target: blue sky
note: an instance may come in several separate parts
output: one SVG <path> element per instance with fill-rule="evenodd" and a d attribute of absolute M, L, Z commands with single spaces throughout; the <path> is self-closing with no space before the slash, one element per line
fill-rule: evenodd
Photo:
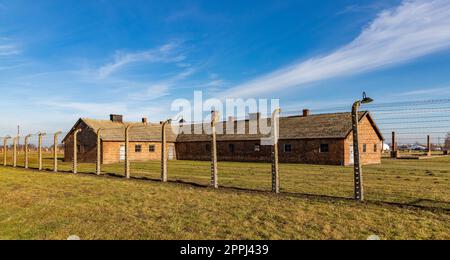
<path fill-rule="evenodd" d="M 106 118 L 110 113 L 120 113 L 133 120 L 147 115 L 151 121 L 158 121 L 171 115 L 170 103 L 177 98 L 193 98 L 193 90 L 203 90 L 206 97 L 280 98 L 282 107 L 288 110 L 300 110 L 305 107 L 319 108 L 325 106 L 349 104 L 365 90 L 379 102 L 398 100 L 433 99 L 450 96 L 450 2 L 446 0 L 393 0 L 369 1 L 365 0 L 315 1 L 303 0 L 259 1 L 134 1 L 80 0 L 50 1 L 0 0 L 0 70 L 1 110 L 0 134 L 11 133 L 19 123 L 27 131 L 68 129 L 80 117 Z"/>

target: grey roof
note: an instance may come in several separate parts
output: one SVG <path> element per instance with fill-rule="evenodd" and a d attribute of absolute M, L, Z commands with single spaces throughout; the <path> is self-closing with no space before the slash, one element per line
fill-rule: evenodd
<path fill-rule="evenodd" d="M 285 117 L 280 118 L 280 139 L 290 140 L 295 139 L 346 139 L 352 130 L 352 120 L 351 113 L 331 113 L 325 114 L 310 115 L 305 117 L 301 116 Z M 217 124 L 218 133 L 217 138 L 218 141 L 256 141 L 270 136 L 267 134 L 250 134 L 249 128 L 250 124 L 249 120 L 226 122 L 221 122 Z M 124 141 L 124 135 L 125 127 L 131 123 L 125 123 L 114 122 L 107 120 L 98 120 L 81 118 L 64 140 L 68 137 L 79 123 L 83 122 L 96 133 L 98 129 L 102 129 L 101 135 L 102 141 Z M 160 124 L 134 124 L 130 131 L 130 141 L 155 142 L 161 142 L 161 133 L 162 129 Z M 211 140 L 210 135 L 205 131 L 201 134 L 192 134 L 195 127 L 200 125 L 189 125 L 184 127 L 192 129 L 191 133 L 184 133 L 176 134 L 169 125 L 166 130 L 167 142 L 206 142 Z M 361 121 L 364 117 L 368 118 L 381 140 L 385 140 L 384 139 L 369 112 L 363 111 L 359 115 Z M 227 126 L 233 129 L 237 129 L 238 124 L 245 124 L 245 134 L 237 134 L 237 130 L 234 131 L 235 134 L 221 134 L 226 132 Z M 271 119 L 267 119 L 267 126 L 271 126 Z"/>
<path fill-rule="evenodd" d="M 130 141 L 143 142 L 161 142 L 161 136 L 162 128 L 160 124 L 141 124 L 125 122 L 121 123 L 108 120 L 98 120 L 85 118 L 81 118 L 75 125 L 71 132 L 64 138 L 64 140 L 71 135 L 72 131 L 77 127 L 77 125 L 83 122 L 96 133 L 100 129 L 102 129 L 100 136 L 103 141 L 124 141 L 125 137 L 125 127 L 131 124 L 134 126 L 129 130 L 129 135 Z M 166 130 L 167 142 L 175 142 L 176 136 L 172 131 L 170 127 L 167 127 Z"/>
<path fill-rule="evenodd" d="M 352 130 L 352 118 L 351 113 L 333 113 L 331 114 L 326 114 L 310 115 L 305 117 L 301 116 L 283 117 L 279 119 L 279 123 L 280 127 L 279 134 L 280 139 L 290 140 L 293 139 L 346 139 Z M 249 122 L 248 119 L 245 123 L 246 134 L 221 134 L 217 134 L 217 141 L 234 141 L 257 140 L 270 136 L 261 134 L 249 134 Z M 210 135 L 203 133 L 205 134 L 179 134 L 177 138 L 177 142 L 191 142 L 206 141 L 210 140 Z M 374 127 L 374 128 L 382 141 L 384 138 L 368 112 L 360 112 L 359 114 L 360 120 L 367 116 Z M 222 122 L 217 124 L 217 129 L 225 129 L 227 126 L 227 122 Z M 234 128 L 240 122 L 244 121 L 234 121 Z M 268 125 L 271 126 L 271 119 L 267 119 Z M 225 130 L 221 133 L 227 132 Z"/>

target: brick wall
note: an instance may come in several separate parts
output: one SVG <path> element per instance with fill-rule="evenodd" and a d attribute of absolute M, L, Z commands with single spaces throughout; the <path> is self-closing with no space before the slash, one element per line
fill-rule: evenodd
<path fill-rule="evenodd" d="M 84 123 L 82 122 L 75 128 L 83 130 L 78 134 L 77 142 L 79 146 L 78 155 L 78 160 L 80 163 L 87 162 L 96 162 L 96 149 L 97 135 Z M 73 162 L 73 134 L 67 138 L 64 144 L 64 153 L 65 155 L 64 160 L 66 162 Z"/>
<path fill-rule="evenodd" d="M 367 117 L 360 122 L 359 127 L 359 134 L 360 152 L 361 160 L 362 164 L 377 164 L 381 163 L 382 151 L 382 141 L 378 136 L 375 130 Z M 352 132 L 345 141 L 345 146 L 344 144 L 345 152 L 345 165 L 350 165 L 350 147 L 353 146 L 353 134 Z M 366 150 L 364 153 L 364 145 L 366 145 Z M 375 146 L 377 147 L 375 151 Z"/>
<path fill-rule="evenodd" d="M 129 157 L 130 161 L 142 161 L 161 160 L 161 143 L 155 142 L 129 142 Z M 125 145 L 125 142 L 103 142 L 103 164 L 120 163 L 120 148 Z M 173 159 L 177 159 L 176 155 L 175 145 L 172 143 L 167 143 L 166 148 L 166 153 L 169 159 L 170 147 L 173 147 Z M 136 145 L 141 145 L 141 152 L 135 152 Z M 155 152 L 150 152 L 149 146 L 155 146 Z"/>
<path fill-rule="evenodd" d="M 350 147 L 353 146 L 353 137 L 351 132 L 347 139 L 318 139 L 296 140 L 280 140 L 279 145 L 279 160 L 283 163 L 299 163 L 310 164 L 339 165 L 348 166 L 352 165 L 350 158 Z M 259 144 L 259 141 L 238 141 L 230 142 L 218 142 L 218 161 L 225 161 L 260 162 L 270 162 L 272 150 L 271 146 L 260 146 L 260 151 L 255 151 L 255 146 Z M 378 136 L 369 119 L 366 117 L 359 124 L 361 160 L 362 164 L 376 164 L 381 163 L 382 147 L 382 141 Z M 208 149 L 210 146 L 210 142 L 193 142 L 189 143 L 176 143 L 178 160 L 200 160 L 205 161 L 210 160 L 210 152 Z M 328 152 L 321 151 L 321 145 L 328 145 Z M 291 151 L 286 151 L 287 145 L 291 147 Z M 364 144 L 367 147 L 364 153 Z M 229 147 L 233 146 L 234 150 Z"/>
<path fill-rule="evenodd" d="M 343 145 L 344 141 L 341 139 L 313 139 L 309 140 L 280 140 L 279 149 L 279 162 L 288 163 L 324 164 L 335 165 L 343 165 L 344 161 L 343 152 Z M 272 146 L 260 146 L 260 141 L 236 141 L 234 142 L 218 142 L 218 161 L 225 161 L 260 162 L 270 162 L 272 154 Z M 176 143 L 178 160 L 201 160 L 205 161 L 210 160 L 210 142 L 194 142 L 190 143 Z M 320 152 L 321 144 L 328 144 L 328 152 Z M 287 145 L 291 147 L 291 151 L 285 151 Z M 259 151 L 254 150 L 259 145 Z"/>
<path fill-rule="evenodd" d="M 279 158 L 281 163 L 299 163 L 312 164 L 343 165 L 347 166 L 351 165 L 350 160 L 350 148 L 353 144 L 353 137 L 351 132 L 347 139 L 319 139 L 297 140 L 280 140 L 279 147 Z M 218 161 L 267 162 L 271 162 L 272 146 L 261 146 L 259 140 L 252 141 L 218 142 Z M 367 117 L 360 122 L 360 143 L 361 159 L 363 164 L 376 164 L 381 163 L 382 142 Z M 169 156 L 169 147 L 173 147 L 173 153 L 174 159 L 185 160 L 198 160 L 205 161 L 210 160 L 210 142 L 193 142 L 191 143 L 168 143 L 166 151 Z M 83 130 L 78 136 L 78 143 L 81 149 L 78 154 L 79 162 L 92 163 L 96 162 L 96 134 L 82 122 L 76 127 Z M 130 161 L 139 161 L 160 160 L 161 156 L 161 143 L 157 142 L 130 142 Z M 102 163 L 107 164 L 116 163 L 120 162 L 120 148 L 125 142 L 104 142 L 102 145 Z M 73 136 L 69 136 L 65 143 L 65 161 L 70 163 L 73 159 Z M 135 153 L 135 145 L 142 145 L 142 152 Z M 321 151 L 321 145 L 328 145 L 328 152 Z M 149 149 L 150 144 L 155 146 L 155 151 L 150 153 Z M 291 151 L 286 151 L 287 145 L 291 147 Z M 256 151 L 256 146 L 259 146 L 259 151 Z M 366 150 L 364 153 L 364 145 L 366 145 Z"/>
<path fill-rule="evenodd" d="M 95 163 L 97 156 L 97 136 L 95 132 L 82 122 L 75 128 L 83 130 L 78 135 L 78 146 L 79 144 L 78 159 L 78 163 Z M 129 142 L 130 148 L 130 161 L 140 161 L 161 160 L 161 143 L 157 142 Z M 126 143 L 124 142 L 102 142 L 102 163 L 105 164 L 120 163 L 120 147 Z M 64 160 L 66 162 L 73 162 L 73 135 L 70 135 L 66 140 L 64 146 L 64 151 L 65 155 Z M 175 145 L 172 143 L 168 143 L 166 149 L 167 155 L 169 159 L 170 147 L 173 147 L 173 156 L 176 160 L 176 154 Z M 142 149 L 139 153 L 135 153 L 135 145 L 141 145 Z M 150 153 L 149 149 L 150 144 L 155 146 L 155 151 Z"/>

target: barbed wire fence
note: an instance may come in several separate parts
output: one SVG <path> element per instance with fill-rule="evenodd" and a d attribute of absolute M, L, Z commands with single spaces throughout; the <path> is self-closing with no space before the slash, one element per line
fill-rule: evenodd
<path fill-rule="evenodd" d="M 0 137 L 2 144 L 1 154 L 2 160 L 2 165 L 31 169 L 54 170 L 55 165 L 57 166 L 57 162 L 62 160 L 64 155 L 64 147 L 62 143 L 62 138 L 66 133 L 59 132 L 57 133 L 47 133 L 41 132 L 33 134 L 14 136 L 13 137 L 5 136 Z M 5 151 L 5 143 L 6 145 L 6 154 Z M 57 159 L 55 164 L 55 157 Z"/>
<path fill-rule="evenodd" d="M 449 149 L 450 115 L 450 99 L 415 101 L 362 105 L 359 114 L 368 111 L 385 140 L 379 145 L 371 133 L 360 131 L 362 157 L 367 153 L 382 154 L 384 159 L 381 164 L 364 166 L 364 187 L 369 200 L 383 201 L 409 204 L 426 203 L 430 205 L 443 204 L 447 207 L 449 203 L 444 195 L 446 187 L 450 184 L 448 180 L 450 161 L 444 157 Z M 238 141 L 230 142 L 217 141 L 217 164 L 215 169 L 213 157 L 211 140 L 202 140 L 200 147 L 204 148 L 205 157 L 195 161 L 178 160 L 178 153 L 175 141 L 167 137 L 165 149 L 162 149 L 162 137 L 154 140 L 135 139 L 135 135 L 146 136 L 146 126 L 136 125 L 129 129 L 127 145 L 126 128 L 121 129 L 117 135 L 116 146 L 111 148 L 119 158 L 119 162 L 108 163 L 101 157 L 104 151 L 95 159 L 101 163 L 84 163 L 86 158 L 77 158 L 83 167 L 74 164 L 73 159 L 64 154 L 64 147 L 60 144 L 68 132 L 60 133 L 57 137 L 57 160 L 60 171 L 73 172 L 75 166 L 78 172 L 117 175 L 115 176 L 155 180 L 181 182 L 204 186 L 214 186 L 250 190 L 267 191 L 274 190 L 273 148 L 260 146 L 255 140 L 254 149 L 243 155 L 242 161 L 253 152 L 262 152 L 271 154 L 261 163 L 225 162 L 223 153 L 233 147 L 238 154 L 240 147 Z M 286 163 L 282 160 L 277 164 L 278 184 L 281 192 L 318 196 L 348 198 L 353 194 L 353 176 L 351 167 Z M 55 169 L 54 142 L 54 133 L 48 133 L 39 141 L 39 134 L 33 134 L 27 137 L 28 164 L 25 156 L 25 135 L 16 140 L 16 167 L 26 167 L 51 171 Z M 350 113 L 351 105 L 325 108 L 311 109 L 313 115 L 331 113 Z M 14 166 L 13 139 L 7 139 L 6 165 Z M 74 143 L 72 148 L 65 148 L 79 153 L 97 153 L 97 147 L 90 149 Z M 281 117 L 302 116 L 300 111 L 283 111 Z M 186 124 L 210 124 L 212 122 L 186 122 Z M 42 151 L 42 164 L 39 163 L 39 145 Z M 281 154 L 286 152 L 281 144 L 277 151 Z M 399 155 L 392 158 L 391 150 L 397 150 Z M 414 162 L 424 160 L 420 165 Z M 104 132 L 117 130 L 105 129 Z M 3 146 L 4 137 L 0 137 Z M 295 154 L 295 147 L 290 147 Z M 393 162 L 400 162 L 391 167 Z M 395 133 L 395 141 L 391 136 Z M 97 166 L 101 165 L 100 172 Z"/>

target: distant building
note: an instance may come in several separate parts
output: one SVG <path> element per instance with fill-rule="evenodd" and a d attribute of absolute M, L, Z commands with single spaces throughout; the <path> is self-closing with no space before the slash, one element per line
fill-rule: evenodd
<path fill-rule="evenodd" d="M 286 117 L 280 118 L 279 160 L 283 163 L 296 163 L 350 166 L 354 161 L 352 122 L 351 113 L 340 113 L 312 115 L 306 109 L 301 116 Z M 107 121 L 87 119 L 80 119 L 75 125 L 72 130 L 64 139 L 66 155 L 65 161 L 71 161 L 73 157 L 73 129 L 84 129 L 79 135 L 79 162 L 96 162 L 96 131 L 100 128 L 105 129 L 101 135 L 102 145 L 102 162 L 106 164 L 119 162 L 124 159 L 124 129 L 125 123 L 111 116 L 111 120 Z M 272 147 L 262 145 L 260 140 L 269 136 L 261 134 L 248 134 L 250 120 L 240 121 L 231 121 L 218 123 L 217 128 L 225 130 L 231 124 L 234 130 L 240 124 L 245 124 L 246 134 L 217 134 L 219 161 L 254 162 L 270 162 L 272 155 Z M 168 138 L 167 150 L 169 159 L 188 160 L 210 160 L 211 154 L 210 135 L 185 133 L 175 134 L 174 134 L 169 126 L 166 133 Z M 160 160 L 161 140 L 161 126 L 157 124 L 144 124 L 130 130 L 130 161 Z M 370 114 L 366 112 L 360 112 L 360 144 L 361 160 L 363 164 L 376 164 L 381 162 L 381 156 L 383 149 L 383 137 Z M 259 115 L 252 120 L 258 121 Z"/>
<path fill-rule="evenodd" d="M 102 129 L 100 136 L 102 148 L 102 164 L 111 164 L 120 162 L 125 160 L 125 144 L 124 140 L 125 132 L 125 127 L 127 123 L 123 122 L 122 116 L 116 115 L 111 115 L 109 120 L 96 120 L 84 118 L 78 120 L 74 126 L 68 134 L 63 140 L 65 147 L 65 161 L 69 162 L 73 160 L 73 134 L 76 129 L 82 130 L 78 135 L 77 141 L 78 147 L 78 162 L 91 163 L 96 162 L 97 154 L 97 130 Z M 130 148 L 129 157 L 131 161 L 137 161 L 160 160 L 161 156 L 161 128 L 160 124 L 149 124 L 144 117 L 142 123 L 137 125 L 130 131 L 129 146 Z M 169 159 L 176 159 L 175 146 L 176 137 L 168 126 L 166 133 L 167 135 L 167 151 Z"/>

